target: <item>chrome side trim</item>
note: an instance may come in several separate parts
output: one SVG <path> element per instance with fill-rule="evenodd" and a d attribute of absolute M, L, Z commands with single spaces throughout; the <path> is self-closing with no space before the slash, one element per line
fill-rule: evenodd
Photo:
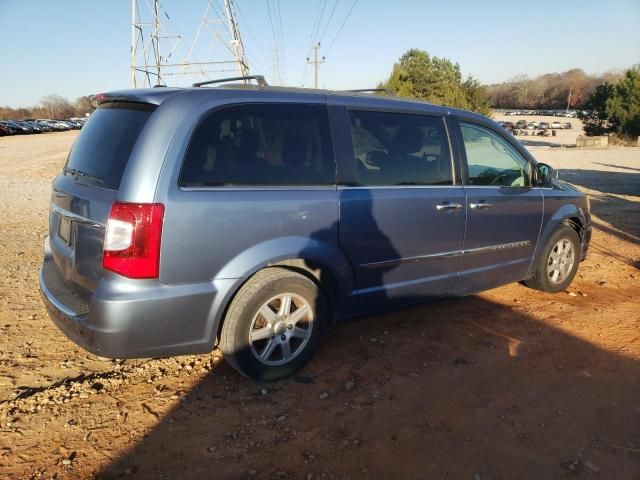
<path fill-rule="evenodd" d="M 273 185 L 241 186 L 243 185 L 233 186 L 201 186 L 195 187 L 183 186 L 179 186 L 180 191 L 188 192 L 211 191 L 219 191 L 223 192 L 236 191 L 335 191 L 337 190 L 337 186 L 335 185 L 303 185 L 297 186 Z"/>
<path fill-rule="evenodd" d="M 464 185 L 464 189 L 496 189 L 494 190 L 501 189 L 518 189 L 522 190 L 526 189 L 528 190 L 535 189 L 539 189 L 543 187 L 535 186 L 506 186 L 486 185 Z"/>
<path fill-rule="evenodd" d="M 404 185 L 374 186 L 361 186 L 339 185 L 337 190 L 399 190 L 422 189 L 459 189 L 462 193 L 463 189 L 463 185 Z"/>
<path fill-rule="evenodd" d="M 528 246 L 532 243 L 528 240 L 520 241 L 490 246 L 474 248 L 474 249 L 463 250 L 462 253 L 465 254 L 472 254 L 481 253 L 504 250 Z"/>
<path fill-rule="evenodd" d="M 455 257 L 462 255 L 467 255 L 499 251 L 528 246 L 532 243 L 529 240 L 521 241 L 483 247 L 450 251 L 439 253 L 389 260 L 360 264 L 361 268 L 371 269 L 391 267 L 406 263 L 419 263 L 434 259 Z"/>
<path fill-rule="evenodd" d="M 449 258 L 458 256 L 462 254 L 462 249 L 453 251 L 417 256 L 409 257 L 397 259 L 361 264 L 360 267 L 369 269 L 382 268 L 399 265 L 405 263 L 418 263 L 437 258 Z"/>

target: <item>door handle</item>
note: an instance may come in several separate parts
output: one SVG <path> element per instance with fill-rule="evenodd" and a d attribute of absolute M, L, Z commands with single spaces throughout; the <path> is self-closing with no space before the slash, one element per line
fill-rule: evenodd
<path fill-rule="evenodd" d="M 471 209 L 485 209 L 490 208 L 494 206 L 492 203 L 489 203 L 482 201 L 478 203 L 472 203 L 469 205 Z"/>
<path fill-rule="evenodd" d="M 446 202 L 448 203 L 443 203 L 435 206 L 438 211 L 453 210 L 457 210 L 463 208 L 462 204 L 456 203 L 450 203 Z"/>

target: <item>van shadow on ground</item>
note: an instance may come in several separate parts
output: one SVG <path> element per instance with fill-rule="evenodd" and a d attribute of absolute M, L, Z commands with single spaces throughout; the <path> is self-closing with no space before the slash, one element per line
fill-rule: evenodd
<path fill-rule="evenodd" d="M 515 309 L 475 296 L 448 300 L 337 325 L 314 360 L 297 377 L 272 384 L 258 384 L 240 377 L 225 365 L 221 365 L 185 396 L 136 446 L 100 471 L 98 478 L 115 478 L 133 472 L 133 478 L 311 478 L 370 478 L 475 478 L 563 478 L 590 473 L 585 465 L 597 466 L 606 478 L 638 479 L 640 460 L 631 447 L 640 445 L 639 394 L 640 363 L 626 356 L 606 351 L 552 326 L 563 322 L 550 316 L 544 323 Z"/>
<path fill-rule="evenodd" d="M 592 213 L 601 219 L 605 219 L 613 227 L 613 229 L 594 218 L 594 226 L 598 229 L 632 243 L 640 244 L 640 198 L 635 201 L 631 201 L 618 197 L 620 195 L 640 197 L 640 174 L 631 171 L 627 172 L 617 172 L 593 170 L 564 169 L 559 168 L 559 178 L 572 184 L 594 190 L 601 193 L 590 194 Z"/>

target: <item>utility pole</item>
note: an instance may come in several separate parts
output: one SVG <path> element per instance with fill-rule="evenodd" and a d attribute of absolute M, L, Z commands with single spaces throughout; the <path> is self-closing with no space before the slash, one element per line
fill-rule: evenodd
<path fill-rule="evenodd" d="M 572 90 L 571 87 L 568 94 L 567 105 L 566 111 L 567 113 L 570 107 L 570 103 L 572 94 Z"/>
<path fill-rule="evenodd" d="M 320 47 L 320 42 L 316 43 L 318 44 L 312 46 L 314 53 L 314 60 L 311 62 L 307 56 L 307 64 L 312 64 L 314 68 L 314 88 L 317 89 L 318 87 L 318 70 L 319 64 L 325 63 L 325 58 L 323 55 L 322 60 L 318 61 L 318 51 Z"/>

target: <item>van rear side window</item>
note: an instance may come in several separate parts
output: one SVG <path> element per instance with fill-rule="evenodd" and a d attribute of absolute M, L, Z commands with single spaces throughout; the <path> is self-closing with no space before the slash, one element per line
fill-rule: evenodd
<path fill-rule="evenodd" d="M 92 182 L 103 188 L 117 190 L 134 145 L 140 132 L 154 109 L 154 105 L 123 102 L 115 102 L 101 105 L 90 117 L 83 127 L 70 152 L 64 171 L 70 174 L 76 173 L 83 182 Z"/>
<path fill-rule="evenodd" d="M 180 177 L 180 185 L 187 187 L 262 185 L 267 186 L 312 185 L 329 185 L 335 183 L 335 167 L 333 159 L 327 109 L 321 105 L 281 104 L 249 104 L 226 107 L 213 112 L 200 123 L 193 136 L 186 154 Z"/>

